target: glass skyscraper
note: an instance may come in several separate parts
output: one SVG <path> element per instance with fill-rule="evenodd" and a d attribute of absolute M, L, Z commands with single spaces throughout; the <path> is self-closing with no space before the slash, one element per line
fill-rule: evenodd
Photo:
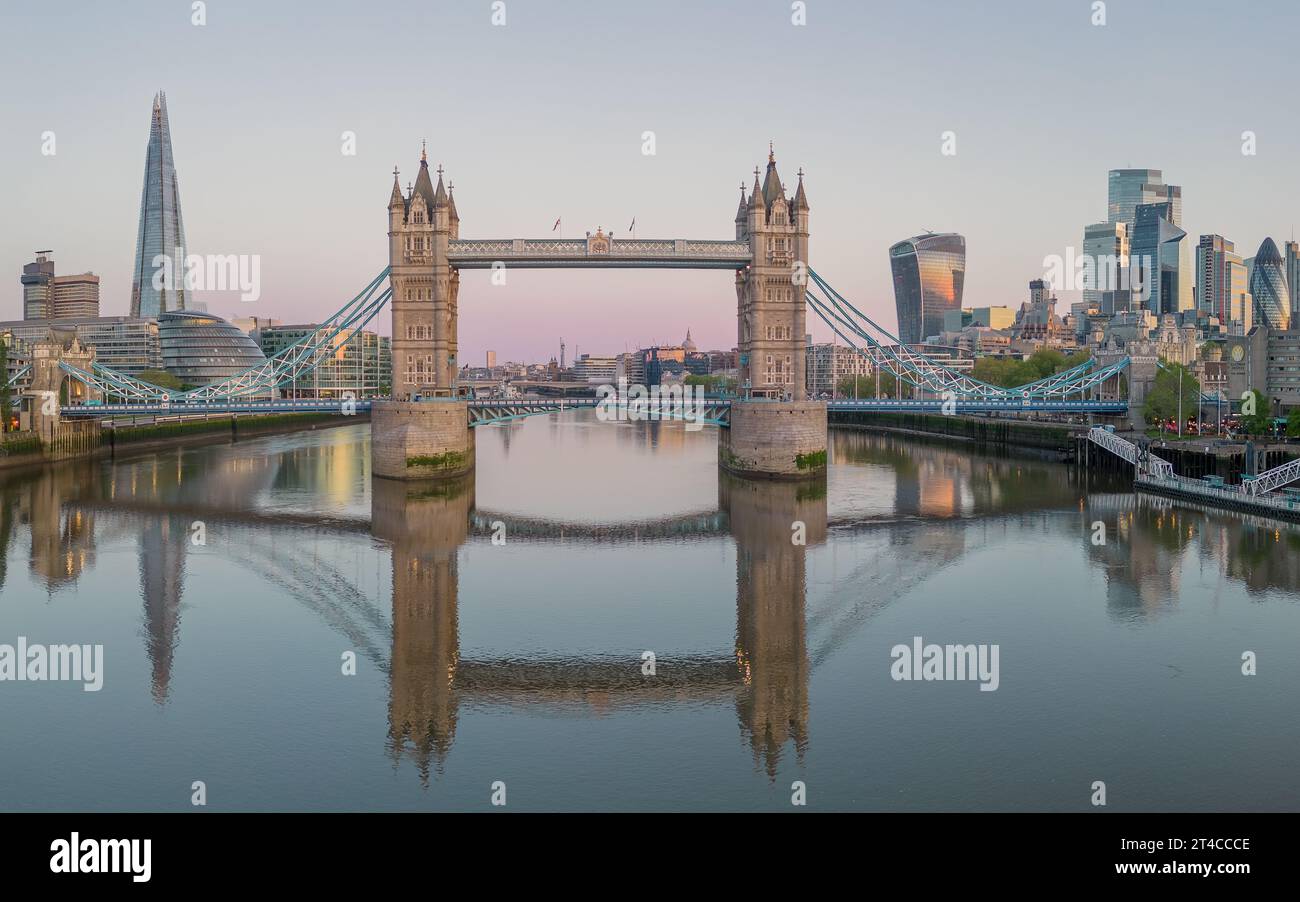
<path fill-rule="evenodd" d="M 1253 319 L 1253 302 L 1249 293 L 1246 268 L 1237 252 L 1233 242 L 1217 234 L 1200 235 L 1196 265 L 1199 312 L 1205 316 L 1215 316 L 1230 334 L 1243 335 L 1249 332 Z"/>
<path fill-rule="evenodd" d="M 1133 271 L 1131 289 L 1137 294 L 1140 285 L 1139 300 L 1133 302 L 1133 308 L 1143 307 L 1157 315 L 1180 313 L 1193 308 L 1191 267 L 1185 263 L 1190 257 L 1190 248 L 1186 247 L 1186 233 L 1173 222 L 1175 211 L 1172 202 L 1140 204 L 1136 211 L 1134 234 L 1131 243 L 1130 263 Z"/>
<path fill-rule="evenodd" d="M 965 264 L 965 241 L 963 236 L 955 233 L 921 235 L 896 243 L 889 251 L 896 303 L 899 337 L 904 344 L 916 344 L 944 330 L 944 312 L 961 309 Z"/>
<path fill-rule="evenodd" d="M 1290 292 L 1290 312 L 1292 322 L 1296 322 L 1300 317 L 1300 244 L 1293 239 L 1286 242 L 1284 248 L 1285 267 L 1287 282 Z"/>
<path fill-rule="evenodd" d="M 1146 204 L 1168 202 L 1173 204 L 1171 224 L 1181 227 L 1181 187 L 1162 184 L 1162 170 L 1148 169 L 1118 169 L 1109 171 L 1108 190 L 1108 223 L 1124 222 L 1130 239 L 1135 232 L 1137 207 Z"/>
<path fill-rule="evenodd" d="M 1266 238 L 1256 254 L 1250 280 L 1250 292 L 1254 300 L 1256 317 L 1271 330 L 1288 330 L 1291 320 L 1290 300 L 1284 260 L 1272 238 Z"/>
<path fill-rule="evenodd" d="M 154 98 L 140 210 L 137 246 L 132 276 L 131 313 L 132 317 L 157 317 L 165 312 L 186 309 L 184 282 L 186 243 L 170 135 L 165 95 L 160 91 Z M 160 279 L 163 288 L 155 288 L 155 258 L 161 256 L 171 258 L 171 280 Z"/>
<path fill-rule="evenodd" d="M 1123 221 L 1091 224 L 1085 227 L 1083 249 L 1084 256 L 1092 261 L 1093 273 L 1090 282 L 1083 287 L 1082 299 L 1086 308 L 1094 308 L 1105 314 L 1117 313 L 1115 300 L 1123 280 L 1122 271 L 1127 268 L 1130 249 L 1128 227 Z"/>

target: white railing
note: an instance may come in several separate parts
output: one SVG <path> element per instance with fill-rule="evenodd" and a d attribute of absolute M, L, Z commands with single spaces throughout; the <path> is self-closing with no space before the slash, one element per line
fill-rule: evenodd
<path fill-rule="evenodd" d="M 1300 458 L 1266 471 L 1251 479 L 1243 480 L 1242 489 L 1245 493 L 1254 496 L 1259 496 L 1283 486 L 1300 478 Z"/>
<path fill-rule="evenodd" d="M 1092 427 L 1088 433 L 1088 439 L 1094 443 L 1154 477 L 1164 479 L 1174 478 L 1173 464 L 1148 452 L 1145 459 L 1140 459 L 1140 449 L 1133 443 L 1102 427 Z"/>

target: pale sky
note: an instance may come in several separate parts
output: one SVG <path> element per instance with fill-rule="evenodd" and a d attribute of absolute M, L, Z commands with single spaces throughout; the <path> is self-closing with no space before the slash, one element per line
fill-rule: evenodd
<path fill-rule="evenodd" d="M 505 0 L 506 26 L 493 26 L 490 0 L 357 2 L 209 0 L 206 26 L 193 26 L 187 0 L 126 0 L 110 3 L 46 1 L 0 8 L 0 187 L 1 320 L 21 317 L 19 274 L 37 248 L 54 248 L 58 273 L 99 272 L 105 314 L 126 314 L 151 98 L 166 90 L 188 241 L 194 254 L 260 254 L 263 297 L 253 304 L 224 293 L 205 297 L 213 312 L 315 322 L 343 305 L 386 264 L 386 207 L 394 163 L 412 180 L 422 138 L 455 185 L 462 237 L 546 237 L 559 216 L 569 237 L 602 227 L 623 236 L 635 216 L 638 237 L 731 238 L 739 190 L 774 140 L 778 165 L 790 190 L 802 165 L 811 209 L 811 266 L 887 326 L 896 322 L 886 248 L 925 229 L 961 232 L 968 242 L 965 306 L 1019 305 L 1046 257 L 1079 245 L 1084 225 L 1105 219 L 1108 168 L 1155 167 L 1184 190 L 1184 227 L 1192 236 L 1217 231 L 1250 257 L 1265 236 L 1290 237 L 1299 182 L 1300 124 L 1295 115 L 1297 6 L 1293 1 L 1109 0 L 1105 26 L 1094 26 L 1091 0 L 931 0 L 925 3 L 807 0 L 807 25 L 795 26 L 788 0 L 604 0 Z M 460 297 L 460 359 L 480 366 L 487 348 L 505 359 L 547 359 L 565 339 L 569 356 L 680 341 L 688 327 L 700 348 L 733 348 L 736 338 L 733 276 L 726 272 L 511 271 L 506 287 L 489 286 L 487 273 L 465 273 Z M 357 133 L 357 155 L 341 154 L 343 131 Z M 941 135 L 956 132 L 957 155 L 941 155 Z M 1257 154 L 1241 154 L 1245 130 L 1256 132 Z M 641 154 L 644 131 L 655 132 L 656 155 Z M 46 131 L 55 132 L 56 154 L 41 155 Z"/>

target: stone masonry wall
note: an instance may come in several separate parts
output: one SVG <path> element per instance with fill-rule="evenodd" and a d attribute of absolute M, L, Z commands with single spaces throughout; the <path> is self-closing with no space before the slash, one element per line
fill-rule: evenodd
<path fill-rule="evenodd" d="M 453 477 L 470 472 L 475 464 L 475 445 L 473 432 L 468 426 L 467 403 L 440 400 L 424 402 L 375 402 L 372 408 L 371 424 L 372 434 L 371 451 L 372 471 L 376 476 L 406 480 Z"/>
<path fill-rule="evenodd" d="M 826 468 L 827 430 L 827 411 L 825 402 L 734 401 L 731 408 L 729 429 L 721 430 L 719 441 L 719 465 L 736 474 L 779 478 L 807 478 L 823 476 Z"/>

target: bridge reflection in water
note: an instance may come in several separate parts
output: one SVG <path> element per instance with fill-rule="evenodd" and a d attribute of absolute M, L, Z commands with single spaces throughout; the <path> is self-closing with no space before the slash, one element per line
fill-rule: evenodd
<path fill-rule="evenodd" d="M 389 751 L 394 757 L 407 755 L 426 780 L 431 766 L 440 767 L 453 743 L 460 704 L 589 704 L 598 699 L 600 707 L 713 699 L 734 695 L 741 728 L 753 748 L 755 758 L 774 778 L 782 751 L 790 744 L 800 756 L 807 744 L 809 660 L 805 629 L 807 546 L 825 542 L 827 525 L 825 486 L 749 481 L 719 474 L 719 509 L 735 536 L 737 576 L 735 658 L 666 655 L 657 660 L 653 677 L 642 674 L 641 660 L 609 657 L 469 660 L 460 657 L 457 618 L 459 598 L 458 551 L 477 521 L 473 475 L 454 482 L 419 485 L 377 479 L 372 487 L 372 530 L 392 548 L 392 648 L 390 658 Z M 561 540 L 583 529 L 573 523 L 542 530 L 534 521 L 533 540 Z M 684 517 L 681 523 L 705 529 L 718 523 L 719 517 Z M 802 522 L 806 545 L 793 542 L 793 522 Z M 588 527 L 592 535 L 608 535 L 609 527 Z"/>
<path fill-rule="evenodd" d="M 157 706 L 171 703 L 174 670 L 196 661 L 180 644 L 187 581 L 233 562 L 247 578 L 270 585 L 274 601 L 292 600 L 348 643 L 388 679 L 387 749 L 392 758 L 412 760 L 424 780 L 447 759 L 466 707 L 573 707 L 588 712 L 642 705 L 734 704 L 741 735 L 761 770 L 773 776 L 785 755 L 803 756 L 810 744 L 810 680 L 818 668 L 893 599 L 1005 532 L 1003 524 L 1040 525 L 1078 541 L 1079 553 L 1106 581 L 1105 611 L 1118 622 L 1155 618 L 1179 602 L 1179 577 L 1189 556 L 1249 593 L 1300 592 L 1300 528 L 1077 481 L 1070 470 L 1048 462 L 1012 460 L 887 436 L 837 432 L 833 437 L 829 501 L 825 487 L 741 480 L 718 473 L 716 506 L 664 518 L 618 525 L 555 522 L 479 509 L 473 481 L 421 486 L 371 479 L 353 434 L 330 432 L 230 446 L 183 450 L 119 461 L 69 461 L 37 472 L 0 472 L 0 588 L 7 606 L 23 601 L 23 585 L 39 586 L 42 606 L 59 605 L 62 594 L 98 568 L 100 580 L 122 577 L 120 552 L 133 553 L 150 695 Z M 497 519 L 506 522 L 510 542 L 648 545 L 730 534 L 735 550 L 735 642 L 725 635 L 703 637 L 704 653 L 659 652 L 655 678 L 644 677 L 636 653 L 533 656 L 505 653 L 461 656 L 461 572 L 467 544 L 486 544 Z M 1096 519 L 1104 521 L 1115 540 L 1097 547 L 1087 540 Z M 188 541 L 193 523 L 205 522 L 210 544 L 198 548 Z M 826 575 L 828 555 L 851 561 L 851 572 Z M 791 542 L 795 520 L 805 523 L 807 546 Z M 391 583 L 391 611 L 386 606 L 380 583 Z M 810 593 L 809 574 L 815 563 L 821 580 Z M 630 431 L 618 441 L 645 441 Z M 12 570 L 25 557 L 27 573 Z M 376 562 L 384 573 L 365 573 Z"/>

